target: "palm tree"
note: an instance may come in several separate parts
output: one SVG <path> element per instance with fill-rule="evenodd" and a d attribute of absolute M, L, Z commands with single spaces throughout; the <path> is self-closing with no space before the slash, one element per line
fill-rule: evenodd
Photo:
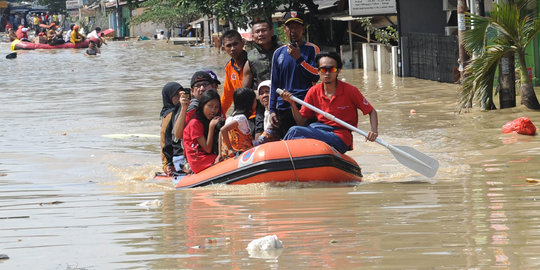
<path fill-rule="evenodd" d="M 493 101 L 493 83 L 498 64 L 503 56 L 509 52 L 514 52 L 518 57 L 520 66 L 521 88 L 521 103 L 530 109 L 540 109 L 540 105 L 534 91 L 533 86 L 526 69 L 525 49 L 540 31 L 540 22 L 537 18 L 535 9 L 531 8 L 533 0 L 516 0 L 512 3 L 505 3 L 497 4 L 491 13 L 491 17 L 483 17 L 468 13 L 465 18 L 472 28 L 466 31 L 464 38 L 465 47 L 468 52 L 476 56 L 465 69 L 465 76 L 461 88 L 459 104 L 460 110 L 467 108 L 475 101 L 480 101 L 481 107 L 486 110 L 495 109 Z"/>

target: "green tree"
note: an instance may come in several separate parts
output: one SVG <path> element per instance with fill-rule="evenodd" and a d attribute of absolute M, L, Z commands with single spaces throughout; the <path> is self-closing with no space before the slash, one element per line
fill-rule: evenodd
<path fill-rule="evenodd" d="M 131 23 L 138 24 L 146 22 L 163 23 L 167 29 L 171 30 L 183 21 L 190 21 L 196 18 L 198 13 L 194 6 L 188 4 L 184 5 L 181 1 L 155 0 L 148 0 L 140 6 L 145 8 L 142 14 L 136 16 L 131 18 Z"/>
<path fill-rule="evenodd" d="M 358 19 L 364 29 L 369 34 L 367 35 L 374 34 L 375 38 L 378 42 L 388 46 L 390 46 L 392 42 L 397 42 L 398 40 L 398 34 L 395 28 L 389 26 L 384 29 L 381 29 L 374 27 L 371 21 L 372 17 L 362 17 Z"/>
<path fill-rule="evenodd" d="M 474 102 L 479 102 L 484 110 L 496 109 L 493 102 L 493 90 L 494 78 L 499 62 L 505 53 L 514 52 L 519 57 L 521 84 L 520 91 L 522 104 L 531 109 L 540 109 L 540 105 L 534 91 L 533 86 L 526 69 L 525 49 L 540 31 L 540 22 L 537 18 L 535 9 L 531 8 L 533 0 L 515 0 L 515 3 L 503 3 L 495 5 L 490 17 L 483 17 L 468 13 L 466 17 L 467 22 L 470 23 L 471 29 L 466 32 L 464 36 L 465 47 L 469 53 L 476 56 L 465 69 L 466 74 L 461 87 L 459 104 L 460 110 L 464 109 Z"/>
<path fill-rule="evenodd" d="M 192 6 L 202 15 L 215 16 L 226 19 L 232 22 L 235 26 L 245 28 L 247 27 L 249 22 L 254 18 L 262 18 L 269 19 L 278 7 L 283 4 L 290 2 L 287 0 L 275 0 L 271 1 L 257 0 L 183 0 L 175 0 L 184 6 Z"/>
<path fill-rule="evenodd" d="M 66 1 L 64 0 L 38 0 L 38 4 L 41 5 L 47 6 L 52 12 L 57 12 L 61 14 L 65 14 L 66 12 Z"/>

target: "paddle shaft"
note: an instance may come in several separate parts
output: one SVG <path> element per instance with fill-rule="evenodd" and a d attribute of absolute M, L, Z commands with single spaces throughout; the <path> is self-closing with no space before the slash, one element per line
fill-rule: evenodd
<path fill-rule="evenodd" d="M 359 129 L 340 119 L 335 117 L 335 116 L 320 109 L 298 98 L 291 95 L 291 99 L 297 103 L 302 105 L 320 114 L 324 117 L 337 123 L 341 125 L 366 137 L 368 134 L 364 131 Z M 405 157 L 410 160 L 428 168 L 432 167 L 421 160 L 406 152 L 394 146 L 389 144 L 378 138 L 374 141 L 387 148 L 395 154 Z M 283 93 L 283 89 L 278 89 L 275 91 L 279 94 Z M 410 166 L 406 164 L 405 165 Z"/>

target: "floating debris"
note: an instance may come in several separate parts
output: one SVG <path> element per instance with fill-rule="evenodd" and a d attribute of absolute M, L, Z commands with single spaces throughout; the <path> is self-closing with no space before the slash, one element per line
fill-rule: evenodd
<path fill-rule="evenodd" d="M 54 202 L 42 203 L 38 204 L 41 206 L 45 205 L 49 204 L 47 205 L 52 205 L 61 204 L 65 202 L 59 201 L 52 201 Z"/>
<path fill-rule="evenodd" d="M 29 216 L 14 216 L 10 217 L 0 217 L 0 219 L 18 219 L 29 218 Z"/>
<path fill-rule="evenodd" d="M 283 250 L 283 246 L 281 242 L 276 235 L 271 235 L 262 238 L 256 239 L 252 241 L 248 244 L 247 250 L 251 258 L 272 259 L 278 258 L 281 254 Z"/>
<path fill-rule="evenodd" d="M 223 238 L 217 237 L 206 238 L 206 243 L 211 244 L 225 244 L 230 242 L 232 240 L 228 237 Z"/>
<path fill-rule="evenodd" d="M 540 181 L 540 179 L 530 178 L 526 178 L 526 181 L 530 183 L 539 183 Z"/>
<path fill-rule="evenodd" d="M 249 250 L 267 250 L 278 249 L 283 248 L 282 242 L 280 241 L 276 235 L 270 235 L 262 238 L 256 239 L 251 241 L 248 245 L 246 249 Z"/>
<path fill-rule="evenodd" d="M 146 201 L 142 203 L 136 205 L 139 206 L 144 207 L 148 209 L 153 208 L 161 207 L 162 203 L 160 200 L 156 199 L 152 201 Z"/>

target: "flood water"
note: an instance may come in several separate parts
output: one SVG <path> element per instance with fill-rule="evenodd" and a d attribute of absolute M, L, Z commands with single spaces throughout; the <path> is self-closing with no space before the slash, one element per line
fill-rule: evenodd
<path fill-rule="evenodd" d="M 339 76 L 359 88 L 379 112 L 379 137 L 390 144 L 410 146 L 438 160 L 441 168 L 433 179 L 427 179 L 397 162 L 388 150 L 378 144 L 366 142 L 355 134 L 355 149 L 348 153 L 358 161 L 364 173 L 364 183 L 356 186 L 295 184 L 279 185 L 212 186 L 187 190 L 174 190 L 173 185 L 144 181 L 160 170 L 159 131 L 162 85 L 174 80 L 188 87 L 191 76 L 196 70 L 213 69 L 222 81 L 227 57 L 213 49 L 193 48 L 153 41 L 140 42 L 111 42 L 98 57 L 85 57 L 82 50 L 21 51 L 14 61 L 3 58 L 9 51 L 9 43 L 0 44 L 0 252 L 10 257 L 0 261 L 0 269 L 390 269 L 521 268 L 540 268 L 540 186 L 526 179 L 540 179 L 540 137 L 500 133 L 503 124 L 518 117 L 527 116 L 540 128 L 540 113 L 520 107 L 504 110 L 455 114 L 457 85 L 345 69 Z M 249 253 L 246 248 L 250 240 L 274 234 L 283 242 L 284 249 L 266 253 Z M 369 130 L 369 118 L 361 117 L 359 129 Z M 207 244 L 210 237 L 224 238 Z"/>

